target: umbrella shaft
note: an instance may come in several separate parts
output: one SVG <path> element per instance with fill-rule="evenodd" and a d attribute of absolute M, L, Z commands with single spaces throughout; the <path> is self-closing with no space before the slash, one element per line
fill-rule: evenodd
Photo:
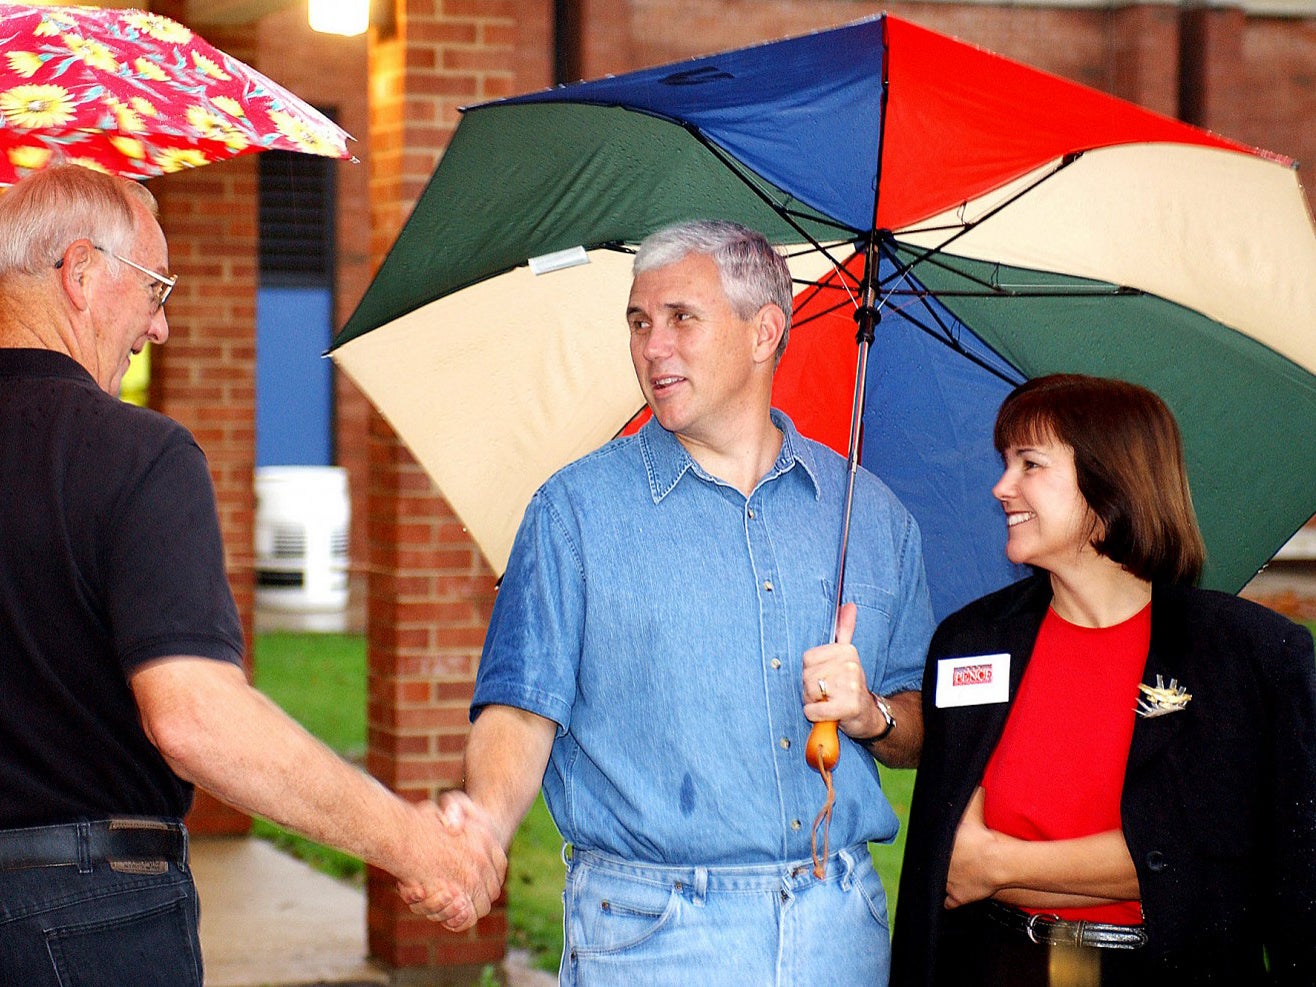
<path fill-rule="evenodd" d="M 861 338 L 859 343 L 847 465 L 847 484 L 842 519 L 842 525 L 836 582 L 836 595 L 832 611 L 832 629 L 831 640 L 835 641 L 839 607 L 843 601 L 845 571 L 855 483 L 858 469 L 861 442 L 862 416 L 865 402 L 866 368 L 870 345 L 868 338 Z"/>

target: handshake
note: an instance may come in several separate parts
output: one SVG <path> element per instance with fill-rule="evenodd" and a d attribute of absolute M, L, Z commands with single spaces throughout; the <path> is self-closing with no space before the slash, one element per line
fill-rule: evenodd
<path fill-rule="evenodd" d="M 409 848 L 412 866 L 394 870 L 399 894 L 412 912 L 442 924 L 444 928 L 454 932 L 463 932 L 488 913 L 502 886 L 507 864 L 503 844 L 496 833 L 491 817 L 461 790 L 444 792 L 437 803 L 426 801 L 414 805 L 416 833 Z"/>

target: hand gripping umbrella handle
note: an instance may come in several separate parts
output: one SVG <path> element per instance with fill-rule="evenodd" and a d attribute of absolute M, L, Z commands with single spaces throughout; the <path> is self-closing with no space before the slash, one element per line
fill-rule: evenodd
<path fill-rule="evenodd" d="M 860 455 L 863 413 L 865 402 L 867 361 L 880 315 L 875 306 L 876 246 L 878 237 L 870 238 L 866 253 L 861 305 L 856 310 L 858 352 L 847 461 L 847 482 L 832 613 L 831 641 L 836 642 L 839 610 L 843 600 L 844 580 L 855 484 Z M 829 831 L 835 795 L 831 772 L 839 760 L 840 748 L 837 721 L 823 721 L 814 724 L 806 743 L 806 762 L 821 774 L 828 796 L 813 825 L 811 842 L 815 877 L 822 879 L 825 875 L 826 860 L 829 854 Z M 823 832 L 823 850 L 820 857 L 818 850 L 818 830 L 821 825 Z"/>

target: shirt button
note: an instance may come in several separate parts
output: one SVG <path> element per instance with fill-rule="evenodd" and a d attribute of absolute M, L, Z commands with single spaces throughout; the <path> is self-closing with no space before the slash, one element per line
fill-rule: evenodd
<path fill-rule="evenodd" d="M 771 580 L 764 580 L 763 585 L 763 590 L 770 592 L 774 589 Z"/>
<path fill-rule="evenodd" d="M 1162 852 L 1153 850 L 1146 855 L 1146 863 L 1149 870 L 1154 873 L 1159 873 L 1163 871 L 1167 868 L 1168 864 Z"/>
<path fill-rule="evenodd" d="M 791 744 L 790 740 L 786 737 L 782 737 L 779 741 L 779 745 L 783 750 L 787 750 L 790 748 Z"/>
<path fill-rule="evenodd" d="M 779 659 L 773 658 L 770 662 L 770 666 L 774 671 L 780 668 L 782 663 Z"/>
<path fill-rule="evenodd" d="M 752 507 L 747 509 L 747 514 L 750 519 L 755 519 L 755 512 Z"/>
<path fill-rule="evenodd" d="M 791 829 L 797 831 L 801 828 L 801 821 L 797 819 L 791 821 L 790 826 Z"/>

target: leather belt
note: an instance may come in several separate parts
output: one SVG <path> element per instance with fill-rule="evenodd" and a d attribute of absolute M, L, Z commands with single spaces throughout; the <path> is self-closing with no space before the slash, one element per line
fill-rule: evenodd
<path fill-rule="evenodd" d="M 150 873 L 163 871 L 170 861 L 186 869 L 188 835 L 184 826 L 177 821 L 148 817 L 119 817 L 110 819 L 16 829 L 0 830 L 0 871 L 69 866 L 88 872 L 95 863 L 108 863 L 117 870 Z"/>
<path fill-rule="evenodd" d="M 1127 925 L 1075 920 L 1065 920 L 1050 914 L 1031 914 L 990 899 L 988 913 L 993 920 L 1015 931 L 1023 933 L 1034 943 L 1041 945 L 1060 945 L 1129 950 L 1142 948 L 1147 944 L 1148 938 L 1144 925 Z"/>

